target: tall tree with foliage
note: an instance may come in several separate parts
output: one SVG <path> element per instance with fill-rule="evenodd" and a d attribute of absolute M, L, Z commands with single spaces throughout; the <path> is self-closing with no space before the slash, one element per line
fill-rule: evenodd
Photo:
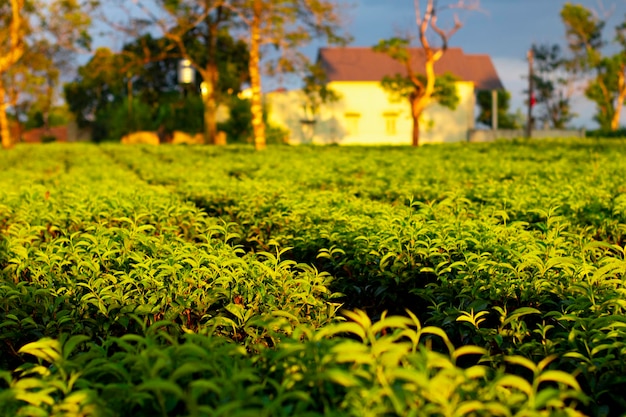
<path fill-rule="evenodd" d="M 412 137 L 412 146 L 419 146 L 419 140 L 420 118 L 425 109 L 433 102 L 437 102 L 445 107 L 454 109 L 459 101 L 454 84 L 454 77 L 447 75 L 437 76 L 435 72 L 435 65 L 446 53 L 450 39 L 463 25 L 455 14 L 454 26 L 446 31 L 438 25 L 437 0 L 427 0 L 425 8 L 422 12 L 419 0 L 415 0 L 414 4 L 418 36 L 421 47 L 419 51 L 423 56 L 423 68 L 414 68 L 416 60 L 414 51 L 418 49 L 411 49 L 409 39 L 396 37 L 386 40 L 382 40 L 374 47 L 375 51 L 385 53 L 404 66 L 406 73 L 385 77 L 382 81 L 382 86 L 394 96 L 408 98 L 411 108 L 411 114 L 413 122 Z M 455 3 L 446 6 L 450 8 L 456 8 L 477 9 L 478 1 L 467 3 L 461 0 Z M 436 46 L 431 42 L 431 31 L 439 39 L 440 45 Z"/>
<path fill-rule="evenodd" d="M 19 61 L 24 52 L 24 41 L 25 23 L 22 16 L 24 5 L 24 0 L 10 0 L 10 2 L 4 1 L 0 2 L 0 111 L 0 133 L 3 148 L 9 148 L 12 144 L 7 114 L 7 92 L 5 82 L 7 72 Z"/>
<path fill-rule="evenodd" d="M 66 100 L 71 109 L 75 113 L 80 124 L 95 126 L 100 124 L 99 117 L 107 117 L 113 107 L 119 107 L 124 101 L 127 108 L 125 118 L 128 130 L 136 126 L 133 115 L 128 116 L 135 108 L 144 109 L 149 106 L 153 109 L 151 117 L 154 122 L 142 129 L 156 129 L 160 126 L 167 130 L 181 130 L 178 120 L 170 120 L 173 116 L 170 111 L 174 111 L 180 117 L 178 110 L 194 110 L 185 114 L 186 126 L 190 133 L 201 132 L 204 126 L 203 119 L 206 109 L 197 93 L 200 86 L 198 80 L 181 95 L 178 80 L 178 63 L 180 55 L 176 55 L 177 44 L 165 37 L 156 38 L 147 33 L 124 45 L 121 51 L 115 53 L 105 48 L 97 50 L 89 62 L 78 69 L 78 75 L 74 81 L 65 85 Z M 247 77 L 247 47 L 244 42 L 233 39 L 225 30 L 219 33 L 217 57 L 220 76 L 216 87 L 221 101 L 226 101 L 237 94 Z M 206 50 L 197 42 L 192 34 L 187 34 L 184 40 L 186 49 L 196 57 L 197 62 L 203 63 L 206 58 Z M 116 139 L 99 128 L 104 135 L 99 139 Z M 159 103 L 159 108 L 155 108 L 155 103 Z"/>
<path fill-rule="evenodd" d="M 42 120 L 42 127 L 46 129 L 51 127 L 51 117 L 57 96 L 59 92 L 58 86 L 60 79 L 62 73 L 67 73 L 73 70 L 73 61 L 74 55 L 72 51 L 53 41 L 47 39 L 43 39 L 34 44 L 23 58 L 23 63 L 29 66 L 29 77 L 24 77 L 37 80 L 36 87 L 34 93 L 29 94 L 30 100 L 28 106 L 30 111 L 37 111 L 41 114 Z"/>
<path fill-rule="evenodd" d="M 498 127 L 504 129 L 516 129 L 520 128 L 515 115 L 509 112 L 511 95 L 507 90 L 497 90 L 497 113 Z M 492 103 L 493 97 L 491 91 L 482 90 L 477 92 L 477 103 L 479 107 L 479 114 L 476 120 L 481 123 L 492 128 Z"/>
<path fill-rule="evenodd" d="M 138 130 L 156 130 L 159 122 L 155 120 L 155 113 L 165 105 L 164 95 L 180 95 L 177 89 L 177 60 L 152 61 L 154 51 L 160 49 L 161 41 L 148 35 L 125 45 L 121 52 L 114 52 L 107 48 L 99 48 L 85 65 L 78 68 L 76 79 L 64 86 L 65 99 L 80 126 L 92 128 L 92 139 L 96 141 L 119 139 L 122 135 Z M 155 103 L 159 103 L 160 107 L 155 107 Z"/>
<path fill-rule="evenodd" d="M 70 72 L 73 68 L 73 52 L 48 39 L 40 39 L 34 42 L 30 42 L 21 59 L 5 72 L 6 95 L 6 103 L 11 109 L 12 116 L 21 122 L 30 116 L 37 115 L 37 127 L 50 128 L 51 124 L 52 113 L 56 111 L 56 100 L 58 92 L 58 85 L 61 74 Z M 33 120 L 28 120 L 28 125 L 33 126 Z M 62 119 L 55 118 L 57 123 Z"/>
<path fill-rule="evenodd" d="M 331 44 L 344 44 L 350 39 L 342 30 L 344 20 L 340 12 L 340 6 L 333 0 L 238 0 L 229 2 L 228 6 L 237 16 L 243 22 L 250 52 L 249 69 L 251 96 L 252 123 L 255 148 L 260 151 L 266 147 L 266 127 L 263 118 L 262 88 L 261 81 L 261 53 L 265 46 L 271 46 L 274 53 L 266 56 L 270 75 L 293 72 L 305 66 L 308 61 L 298 49 L 309 43 L 315 38 L 324 39 Z"/>
<path fill-rule="evenodd" d="M 78 68 L 77 77 L 71 82 L 64 85 L 65 99 L 70 109 L 75 116 L 79 126 L 87 126 L 98 111 L 124 94 L 124 89 L 126 81 L 121 70 L 126 64 L 122 55 L 113 52 L 108 48 L 102 47 L 97 49 L 87 63 Z"/>
<path fill-rule="evenodd" d="M 193 6 L 189 7 L 182 2 L 163 1 L 164 9 L 172 16 L 176 18 L 176 25 L 171 29 L 164 32 L 164 36 L 176 43 L 182 58 L 189 59 L 203 82 L 202 98 L 204 106 L 205 143 L 212 144 L 216 143 L 217 129 L 217 121 L 216 117 L 218 105 L 223 99 L 219 85 L 220 79 L 226 75 L 226 68 L 220 68 L 220 63 L 228 62 L 232 67 L 247 61 L 247 52 L 244 44 L 237 43 L 239 59 L 232 59 L 228 55 L 220 54 L 222 45 L 221 40 L 230 39 L 227 24 L 232 24 L 232 11 L 222 6 L 219 0 L 207 0 L 202 2 L 191 2 Z M 241 73 L 240 67 L 232 73 Z"/>
<path fill-rule="evenodd" d="M 220 56 L 220 41 L 229 38 L 228 30 L 236 24 L 233 20 L 233 13 L 230 8 L 224 6 L 227 1 L 219 0 L 158 0 L 154 2 L 158 7 L 158 13 L 136 1 L 135 3 L 144 11 L 147 21 L 143 19 L 136 21 L 141 29 L 159 27 L 163 37 L 173 43 L 176 47 L 169 56 L 189 60 L 192 66 L 201 78 L 203 88 L 202 93 L 204 112 L 205 141 L 210 144 L 215 143 L 217 132 L 217 121 L 216 116 L 218 105 L 222 99 L 218 81 L 224 72 L 220 70 L 220 59 L 225 60 L 231 65 L 237 65 L 241 62 L 240 55 L 232 59 L 224 55 Z M 238 45 L 238 55 L 246 53 L 245 49 Z M 126 2 L 121 2 L 120 6 L 125 7 Z"/>
<path fill-rule="evenodd" d="M 149 103 L 158 103 L 161 95 L 166 92 L 176 90 L 178 86 L 177 73 L 177 59 L 171 57 L 172 52 L 175 48 L 175 44 L 167 39 L 163 38 L 154 38 L 150 33 L 137 38 L 123 46 L 122 50 L 117 55 L 117 59 L 122 64 L 117 70 L 119 75 L 123 77 L 125 85 L 127 106 L 131 111 L 136 94 L 141 102 Z"/>
<path fill-rule="evenodd" d="M 570 100 L 574 90 L 573 85 L 574 81 L 571 75 L 567 76 L 566 65 L 567 61 L 563 55 L 560 47 L 557 43 L 552 45 L 546 44 L 538 45 L 533 43 L 532 48 L 534 59 L 533 84 L 537 102 L 542 111 L 539 117 L 542 121 L 547 123 L 556 129 L 564 129 L 569 122 L 576 116 L 572 111 Z"/>
<path fill-rule="evenodd" d="M 53 94 L 60 75 L 59 66 L 66 62 L 67 53 L 78 48 L 86 48 L 91 40 L 87 31 L 90 25 L 90 19 L 85 10 L 88 4 L 82 4 L 77 0 L 0 0 L 0 133 L 3 147 L 10 147 L 12 143 L 7 118 L 8 104 L 16 105 L 20 92 L 16 86 L 27 85 L 19 80 L 27 80 L 38 70 L 45 82 L 41 98 L 45 99 L 44 112 L 48 114 L 53 104 Z M 10 80 L 11 88 L 7 85 Z M 31 94 L 36 93 L 32 89 Z"/>
<path fill-rule="evenodd" d="M 613 131 L 618 130 L 622 108 L 626 99 L 626 20 L 616 27 L 614 42 L 620 48 L 619 52 L 613 55 L 603 55 L 602 48 L 608 43 L 603 37 L 604 21 L 584 6 L 567 3 L 561 11 L 561 17 L 565 26 L 568 46 L 574 57 L 568 63 L 570 71 L 590 74 L 591 78 L 585 90 L 586 97 L 595 102 L 597 110 L 594 118 L 602 130 Z"/>
<path fill-rule="evenodd" d="M 148 34 L 139 37 L 124 45 L 121 51 L 115 53 L 108 48 L 98 48 L 86 64 L 78 68 L 77 77 L 71 82 L 65 85 L 65 96 L 67 103 L 81 125 L 85 125 L 101 110 L 111 104 L 126 100 L 129 112 L 132 111 L 133 102 L 137 100 L 152 104 L 159 102 L 164 94 L 178 92 L 177 66 L 179 61 L 168 54 L 176 47 L 172 42 L 164 38 L 155 38 Z"/>

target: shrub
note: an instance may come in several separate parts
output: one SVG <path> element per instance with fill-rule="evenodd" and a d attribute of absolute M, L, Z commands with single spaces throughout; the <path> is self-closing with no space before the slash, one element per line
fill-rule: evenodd
<path fill-rule="evenodd" d="M 41 137 L 41 142 L 43 143 L 47 143 L 56 142 L 57 140 L 56 136 L 55 136 L 51 134 L 46 134 Z"/>
<path fill-rule="evenodd" d="M 622 127 L 614 131 L 607 131 L 599 129 L 586 131 L 586 137 L 591 138 L 612 138 L 610 139 L 619 138 L 626 138 L 626 127 Z"/>

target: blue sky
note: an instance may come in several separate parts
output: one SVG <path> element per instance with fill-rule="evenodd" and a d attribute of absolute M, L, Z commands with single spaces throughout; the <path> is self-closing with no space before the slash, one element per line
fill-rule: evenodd
<path fill-rule="evenodd" d="M 468 53 L 490 54 L 504 86 L 512 95 L 511 109 L 522 108 L 524 99 L 522 92 L 526 87 L 527 81 L 521 78 L 527 72 L 526 53 L 532 43 L 559 43 L 564 45 L 564 27 L 558 15 L 566 0 L 483 0 L 479 2 L 482 12 L 461 13 L 461 19 L 465 25 L 451 38 L 450 46 L 461 47 Z M 355 2 L 348 12 L 350 18 L 349 29 L 354 38 L 353 46 L 370 46 L 375 44 L 381 39 L 390 37 L 411 30 L 416 35 L 415 15 L 412 0 L 361 0 Z M 571 3 L 580 4 L 597 11 L 603 18 L 610 13 L 605 33 L 609 38 L 614 36 L 613 28 L 626 17 L 626 0 L 578 0 Z M 594 112 L 594 105 L 588 102 L 581 93 L 573 99 L 575 110 L 579 115 L 572 123 L 577 126 L 595 127 L 592 117 Z M 453 13 L 446 11 L 440 14 L 440 21 L 447 15 L 449 19 Z M 622 124 L 626 124 L 626 114 L 622 114 Z"/>

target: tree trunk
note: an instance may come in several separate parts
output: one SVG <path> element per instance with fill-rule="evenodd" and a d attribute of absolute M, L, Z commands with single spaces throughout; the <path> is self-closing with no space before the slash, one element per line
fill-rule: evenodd
<path fill-rule="evenodd" d="M 127 85 L 127 111 L 128 121 L 132 126 L 136 126 L 132 123 L 133 113 L 133 88 L 132 75 L 128 74 Z"/>
<path fill-rule="evenodd" d="M 419 146 L 420 131 L 419 130 L 419 119 L 421 115 L 418 108 L 417 103 L 417 99 L 412 99 L 411 103 L 413 124 L 412 125 L 412 146 L 417 147 Z"/>
<path fill-rule="evenodd" d="M 7 94 L 5 85 L 2 77 L 4 73 L 20 59 L 24 53 L 24 49 L 21 30 L 22 30 L 22 24 L 21 11 L 24 4 L 24 0 L 10 0 L 11 6 L 12 17 L 9 29 L 10 33 L 10 46 L 8 54 L 0 57 L 0 134 L 2 143 L 2 147 L 6 149 L 11 147 L 12 143 L 7 115 L 7 107 L 6 98 Z"/>
<path fill-rule="evenodd" d="M 428 105 L 435 90 L 435 85 L 436 77 L 434 67 L 435 62 L 441 57 L 441 54 L 436 54 L 429 50 L 425 50 L 426 60 L 425 64 L 426 84 L 422 86 L 415 84 L 415 90 L 411 95 L 410 99 L 411 107 L 411 112 L 413 121 L 412 142 L 412 146 L 419 146 L 420 131 L 419 130 L 419 119 L 424 110 Z"/>
<path fill-rule="evenodd" d="M 611 122 L 611 130 L 614 131 L 618 129 L 621 115 L 621 111 L 625 100 L 626 100 L 626 85 L 625 74 L 626 68 L 623 66 L 618 74 L 618 98 L 615 106 L 615 110 Z"/>
<path fill-rule="evenodd" d="M 205 144 L 216 144 L 217 128 L 217 120 L 216 116 L 217 110 L 217 101 L 216 97 L 217 81 L 217 67 L 210 64 L 205 72 L 206 76 L 204 78 L 202 92 L 204 129 L 204 136 Z"/>
<path fill-rule="evenodd" d="M 263 111 L 261 91 L 260 58 L 262 0 L 254 0 L 254 15 L 251 23 L 250 32 L 251 30 L 249 68 L 250 82 L 252 95 L 251 100 L 252 123 L 255 149 L 262 150 L 266 148 L 265 125 L 263 119 Z"/>
<path fill-rule="evenodd" d="M 216 17 L 213 21 L 208 13 L 205 20 L 207 30 L 204 34 L 205 42 L 207 46 L 207 53 L 208 61 L 205 68 L 201 72 L 203 83 L 201 87 L 203 106 L 204 134 L 204 138 L 205 144 L 217 144 L 217 113 L 219 72 L 216 59 L 218 44 L 218 27 L 221 20 L 221 8 L 218 8 Z M 210 2 L 206 0 L 205 7 L 206 11 L 210 9 Z"/>
<path fill-rule="evenodd" d="M 23 7 L 24 0 L 10 0 L 12 17 L 9 29 L 9 38 L 10 44 L 8 53 L 4 55 L 0 55 L 0 74 L 4 73 L 20 59 L 24 53 L 24 49 L 22 35 L 22 23 L 21 10 Z M 5 97 L 6 95 L 6 89 L 5 91 Z"/>
<path fill-rule="evenodd" d="M 6 149 L 12 147 L 12 143 L 6 110 L 7 110 L 6 99 L 6 91 L 2 77 L 0 77 L 0 134 L 2 142 L 2 147 Z"/>
<path fill-rule="evenodd" d="M 413 116 L 412 141 L 412 146 L 417 147 L 419 146 L 419 116 Z"/>
<path fill-rule="evenodd" d="M 49 132 L 50 128 L 50 114 L 52 109 L 53 95 L 54 91 L 53 90 L 53 82 L 49 77 L 47 80 L 46 93 L 44 107 L 42 111 L 43 125 L 45 132 Z"/>

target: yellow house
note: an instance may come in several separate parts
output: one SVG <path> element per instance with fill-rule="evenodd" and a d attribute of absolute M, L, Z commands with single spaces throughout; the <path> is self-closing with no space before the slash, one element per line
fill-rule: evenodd
<path fill-rule="evenodd" d="M 269 122 L 286 128 L 290 131 L 289 142 L 295 144 L 307 143 L 326 144 L 411 145 L 412 120 L 408 100 L 393 102 L 380 83 L 385 75 L 406 74 L 404 67 L 384 54 L 375 52 L 371 48 L 360 47 L 324 48 L 319 50 L 318 61 L 326 71 L 329 87 L 340 95 L 339 102 L 323 104 L 314 120 L 308 120 L 304 110 L 305 102 L 304 92 L 297 90 L 272 92 L 265 95 L 269 107 Z M 420 143 L 466 142 L 469 130 L 474 128 L 476 105 L 475 93 L 479 90 L 495 90 L 503 88 L 489 55 L 466 55 L 460 48 L 449 48 L 440 61 L 435 64 L 436 74 L 452 73 L 460 80 L 455 84 L 460 101 L 454 111 L 433 103 L 426 109 L 420 122 Z M 413 57 L 413 68 L 423 68 L 423 50 L 417 48 L 410 51 Z"/>

